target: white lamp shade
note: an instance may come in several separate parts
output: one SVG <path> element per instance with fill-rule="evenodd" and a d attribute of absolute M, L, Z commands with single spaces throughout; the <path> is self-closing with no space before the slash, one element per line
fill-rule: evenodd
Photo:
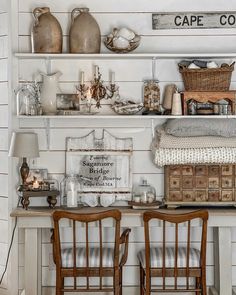
<path fill-rule="evenodd" d="M 13 157 L 24 158 L 22 157 L 29 158 L 35 158 L 39 157 L 38 137 L 36 133 L 29 133 L 13 132 L 11 140 L 11 143 L 9 152 L 9 156 Z"/>

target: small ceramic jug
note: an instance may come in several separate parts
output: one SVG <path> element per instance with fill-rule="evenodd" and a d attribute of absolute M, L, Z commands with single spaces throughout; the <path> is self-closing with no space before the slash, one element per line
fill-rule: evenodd
<path fill-rule="evenodd" d="M 60 72 L 56 72 L 56 73 L 49 75 L 43 73 L 39 73 L 43 76 L 43 81 L 41 90 L 41 94 L 40 99 L 44 115 L 55 115 L 57 111 L 56 99 L 56 95 L 57 93 L 61 93 L 60 89 L 58 85 L 58 81 L 59 77 L 63 74 Z"/>
<path fill-rule="evenodd" d="M 89 8 L 75 8 L 71 14 L 71 25 L 69 37 L 69 43 L 70 53 L 80 53 L 85 54 L 96 53 L 100 53 L 101 41 L 101 36 L 100 29 L 96 21 L 89 12 Z"/>
<path fill-rule="evenodd" d="M 40 7 L 34 9 L 33 14 L 35 20 L 32 28 L 31 33 L 32 53 L 62 53 L 62 30 L 60 25 L 56 18 L 50 13 L 50 9 L 47 7 L 38 8 Z"/>

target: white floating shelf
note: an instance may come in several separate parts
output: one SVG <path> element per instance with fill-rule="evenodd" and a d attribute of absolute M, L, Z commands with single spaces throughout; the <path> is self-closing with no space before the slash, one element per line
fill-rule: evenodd
<path fill-rule="evenodd" d="M 208 118 L 213 119 L 220 118 L 218 119 L 229 118 L 236 118 L 236 115 L 203 115 L 205 116 L 197 115 L 192 116 L 188 115 L 179 116 L 163 115 L 159 115 L 161 116 L 155 115 L 62 115 L 48 116 L 44 115 L 40 116 L 27 116 L 19 115 L 21 116 L 17 116 L 17 118 L 22 119 L 28 119 L 32 120 L 37 119 L 140 119 L 144 120 L 155 119 L 157 120 L 162 119 L 174 119 L 172 118 L 178 119 L 189 118 L 187 119 L 200 118 Z"/>
<path fill-rule="evenodd" d="M 180 58 L 236 58 L 236 53 L 212 53 L 214 52 L 206 53 L 202 53 L 196 52 L 198 53 L 139 53 L 119 54 L 111 53 L 89 54 L 71 54 L 67 53 L 57 54 L 46 54 L 24 53 L 15 53 L 15 57 L 22 59 L 148 59 L 155 58 L 159 59 Z"/>

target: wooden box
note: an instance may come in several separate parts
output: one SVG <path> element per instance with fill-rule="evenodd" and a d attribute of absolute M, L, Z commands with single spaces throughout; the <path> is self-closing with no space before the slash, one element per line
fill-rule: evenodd
<path fill-rule="evenodd" d="M 192 100 L 196 101 L 198 103 L 207 104 L 205 103 L 210 103 L 214 107 L 215 103 L 216 105 L 221 100 L 226 100 L 229 104 L 231 108 L 231 113 L 235 115 L 235 107 L 236 91 L 225 91 L 221 92 L 203 91 L 186 91 L 182 93 L 183 111 L 184 115 L 189 115 L 190 113 L 188 107 L 189 102 Z M 204 114 L 214 114 L 213 110 L 212 113 L 207 113 L 207 112 Z M 201 113 L 197 113 L 198 115 L 205 113 Z"/>
<path fill-rule="evenodd" d="M 175 207 L 185 205 L 236 205 L 236 165 L 230 164 L 224 164 L 220 165 L 214 164 L 216 165 L 185 165 L 165 166 L 165 204 L 169 207 Z"/>

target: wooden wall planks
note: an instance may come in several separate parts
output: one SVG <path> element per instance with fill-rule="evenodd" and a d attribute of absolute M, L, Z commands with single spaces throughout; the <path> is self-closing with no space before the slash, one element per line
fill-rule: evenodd
<path fill-rule="evenodd" d="M 75 7 L 82 6 L 88 6 L 101 26 L 102 34 L 107 34 L 113 26 L 119 26 L 126 25 L 132 28 L 142 35 L 142 43 L 136 52 L 218 52 L 235 52 L 236 36 L 235 30 L 184 30 L 180 32 L 176 30 L 156 31 L 151 30 L 151 12 L 182 11 L 213 11 L 236 10 L 236 2 L 232 0 L 227 0 L 227 6 L 224 0 L 200 0 L 196 1 L 176 0 L 157 1 L 149 0 L 118 0 L 102 1 L 87 0 L 79 3 L 75 0 L 60 1 L 56 0 L 19 0 L 19 13 L 18 34 L 19 52 L 30 52 L 30 28 L 32 21 L 31 11 L 37 6 L 49 6 L 61 22 L 64 35 L 64 52 L 68 52 L 68 31 L 70 20 L 69 12 Z M 102 119 L 98 121 L 92 120 L 55 119 L 50 121 L 50 133 L 51 139 L 50 150 L 46 152 L 46 145 L 44 125 L 44 121 L 27 119 L 19 121 L 19 125 L 22 130 L 32 130 L 38 133 L 41 152 L 41 158 L 34 161 L 34 166 L 48 168 L 51 176 L 61 180 L 64 172 L 65 146 L 65 136 L 82 136 L 94 128 L 98 129 L 107 128 L 112 134 L 122 137 L 132 136 L 134 141 L 134 155 L 133 159 L 134 165 L 134 181 L 138 182 L 141 176 L 146 176 L 149 182 L 155 186 L 159 195 L 163 195 L 163 170 L 155 167 L 151 161 L 150 146 L 152 139 L 151 124 L 149 120 L 128 120 L 122 119 L 110 120 Z M 52 71 L 62 70 L 63 74 L 60 80 L 60 85 L 63 92 L 73 92 L 81 70 L 85 71 L 87 81 L 92 78 L 92 71 L 95 64 L 100 66 L 105 81 L 109 81 L 109 72 L 114 69 L 122 97 L 127 97 L 138 100 L 142 100 L 142 81 L 152 77 L 152 60 L 126 60 L 52 60 Z M 128 288 L 138 284 L 136 253 L 143 244 L 143 229 L 134 229 L 131 234 L 130 255 L 125 272 L 125 294 L 137 294 L 137 288 Z M 52 295 L 54 289 L 49 287 L 55 285 L 55 272 L 50 267 L 51 247 L 49 243 L 49 231 L 43 230 L 43 266 L 42 270 L 43 278 L 43 295 Z M 171 82 L 176 82 L 180 89 L 183 89 L 182 79 L 178 72 L 177 66 L 178 60 L 157 60 L 156 76 L 160 81 L 160 85 L 162 92 L 165 85 Z M 19 60 L 19 80 L 33 80 L 33 74 L 38 71 L 46 71 L 46 65 L 44 60 L 32 60 Z M 208 276 L 207 281 L 208 285 L 213 285 L 213 256 L 212 231 L 209 231 L 207 264 Z M 24 234 L 20 231 L 20 238 L 19 255 L 20 259 L 19 276 L 19 289 L 23 289 L 23 238 Z M 236 248 L 236 230 L 233 234 L 233 249 Z M 236 76 L 234 72 L 232 86 L 236 87 Z M 0 102 L 8 103 L 6 94 Z M 154 120 L 155 125 L 160 124 L 165 120 Z M 4 115 L 7 106 L 0 110 L 0 114 Z M 233 255 L 232 265 L 236 265 L 236 256 Z M 0 94 L 5 86 L 0 84 Z M 6 124 L 8 118 L 4 117 L 3 124 Z M 102 52 L 108 52 L 103 45 Z M 7 77 L 0 74 L 0 80 Z M 233 267 L 234 275 L 236 272 L 236 267 Z M 0 47 L 0 53 L 5 51 Z M 196 243 L 198 241 L 196 231 Z"/>

